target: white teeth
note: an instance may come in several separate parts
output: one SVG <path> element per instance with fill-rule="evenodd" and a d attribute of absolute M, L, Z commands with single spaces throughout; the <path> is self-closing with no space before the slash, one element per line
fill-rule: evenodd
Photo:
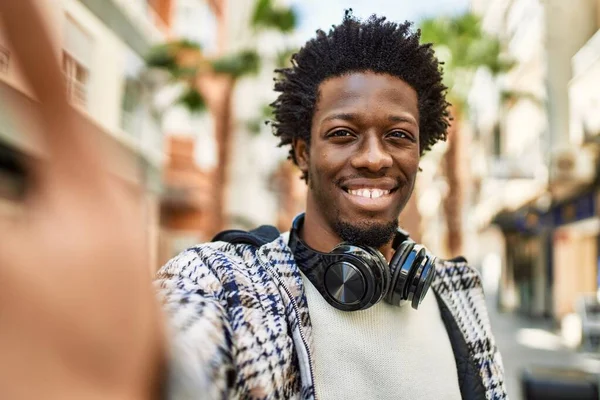
<path fill-rule="evenodd" d="M 369 198 L 378 198 L 389 194 L 390 192 L 389 190 L 373 189 L 359 189 L 357 190 L 348 190 L 348 192 L 352 195 L 364 197 Z"/>

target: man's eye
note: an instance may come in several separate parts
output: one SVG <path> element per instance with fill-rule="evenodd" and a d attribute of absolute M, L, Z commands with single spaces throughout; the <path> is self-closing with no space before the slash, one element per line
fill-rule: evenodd
<path fill-rule="evenodd" d="M 345 137 L 352 136 L 352 133 L 349 131 L 344 129 L 340 129 L 332 132 L 327 136 L 330 137 Z"/>
<path fill-rule="evenodd" d="M 413 141 L 415 141 L 414 140 L 413 136 L 403 131 L 397 130 L 389 133 L 388 136 L 389 137 L 401 139 L 407 139 Z"/>

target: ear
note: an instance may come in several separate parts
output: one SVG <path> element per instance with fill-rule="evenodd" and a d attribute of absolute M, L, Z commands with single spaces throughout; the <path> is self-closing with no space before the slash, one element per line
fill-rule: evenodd
<path fill-rule="evenodd" d="M 299 138 L 294 138 L 292 144 L 294 152 L 295 158 L 301 171 L 302 171 L 305 176 L 308 172 L 309 158 L 309 148 L 306 140 Z"/>

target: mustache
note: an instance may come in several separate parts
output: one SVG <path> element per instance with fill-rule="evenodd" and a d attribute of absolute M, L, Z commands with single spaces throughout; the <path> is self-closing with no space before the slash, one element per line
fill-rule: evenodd
<path fill-rule="evenodd" d="M 380 174 L 372 173 L 374 174 L 358 174 L 348 175 L 337 179 L 333 182 L 338 186 L 343 186 L 349 181 L 357 179 L 378 179 L 385 178 L 392 179 L 396 182 L 396 186 L 398 187 L 403 185 L 406 180 L 402 177 L 394 177 L 384 174 L 386 173 Z"/>

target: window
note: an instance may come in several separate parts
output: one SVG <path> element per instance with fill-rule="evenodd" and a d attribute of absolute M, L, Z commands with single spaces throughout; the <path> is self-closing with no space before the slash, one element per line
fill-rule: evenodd
<path fill-rule="evenodd" d="M 88 98 L 88 88 L 90 80 L 90 68 L 92 61 L 93 42 L 91 38 L 83 28 L 73 19 L 68 14 L 65 21 L 64 32 L 63 71 L 65 77 L 68 94 L 72 102 L 80 106 L 86 106 Z"/>
<path fill-rule="evenodd" d="M 9 50 L 1 46 L 0 47 L 0 73 L 7 73 L 9 68 L 10 57 L 10 53 Z"/>
<path fill-rule="evenodd" d="M 65 77 L 68 95 L 71 101 L 76 104 L 81 106 L 85 106 L 87 102 L 87 84 L 89 77 L 89 73 L 87 69 L 76 60 L 66 51 L 63 54 L 63 72 Z"/>

